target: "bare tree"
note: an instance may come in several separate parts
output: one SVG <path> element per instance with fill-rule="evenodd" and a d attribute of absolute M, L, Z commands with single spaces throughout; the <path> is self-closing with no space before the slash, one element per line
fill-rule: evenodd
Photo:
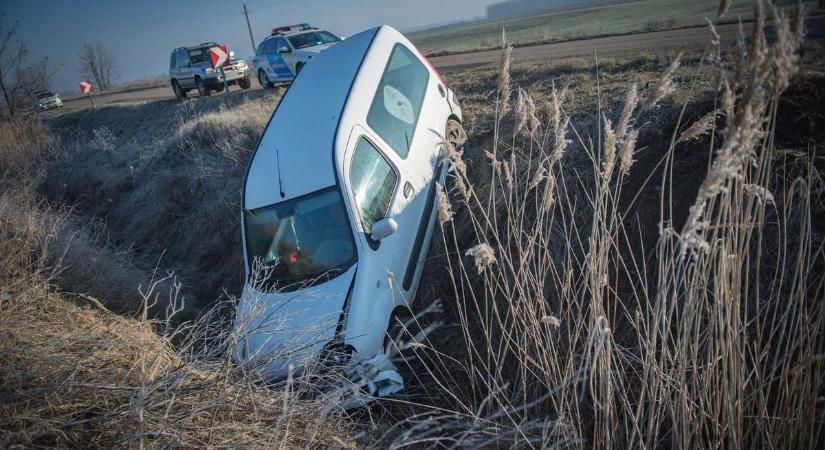
<path fill-rule="evenodd" d="M 94 81 L 95 85 L 102 90 L 107 90 L 111 87 L 116 75 L 116 67 L 117 63 L 114 53 L 107 47 L 100 42 L 90 43 L 84 42 L 81 46 L 78 56 L 80 64 L 80 75 Z"/>
<path fill-rule="evenodd" d="M 12 118 L 16 115 L 22 106 L 32 101 L 36 92 L 48 89 L 53 73 L 48 70 L 47 63 L 47 58 L 31 63 L 28 60 L 29 51 L 17 37 L 19 23 L 15 22 L 13 26 L 7 30 L 0 22 L 0 87 L 7 112 Z"/>

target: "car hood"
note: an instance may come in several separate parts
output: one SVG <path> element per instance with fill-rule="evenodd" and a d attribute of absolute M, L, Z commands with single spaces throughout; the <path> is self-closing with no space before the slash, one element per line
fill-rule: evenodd
<path fill-rule="evenodd" d="M 315 358 L 326 344 L 335 338 L 337 328 L 356 269 L 355 263 L 342 274 L 322 284 L 291 292 L 262 293 L 246 285 L 237 309 L 233 329 L 238 341 L 233 351 L 233 357 L 236 362 L 263 370 L 268 376 L 283 377 L 289 365 L 302 367 Z"/>

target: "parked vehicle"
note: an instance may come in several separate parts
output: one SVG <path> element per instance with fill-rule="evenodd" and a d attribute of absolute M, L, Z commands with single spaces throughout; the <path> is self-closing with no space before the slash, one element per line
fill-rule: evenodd
<path fill-rule="evenodd" d="M 38 111 L 43 111 L 48 110 L 54 108 L 59 108 L 63 107 L 63 103 L 60 97 L 55 93 L 51 91 L 40 91 L 35 93 L 35 97 L 34 106 Z"/>
<path fill-rule="evenodd" d="M 452 91 L 447 89 L 439 75 L 402 34 L 387 25 L 351 37 L 314 58 L 284 95 L 261 138 L 247 170 L 243 188 L 242 223 L 246 281 L 233 326 L 242 338 L 233 353 L 236 361 L 263 369 L 269 376 L 282 377 L 290 365 L 296 368 L 317 362 L 355 363 L 383 355 L 388 328 L 397 327 L 400 318 L 409 317 L 436 218 L 436 184 L 444 182 L 447 171 L 445 135 L 454 146 L 463 141 L 462 113 Z"/>
<path fill-rule="evenodd" d="M 312 27 L 308 24 L 299 24 L 272 29 L 271 35 L 262 41 L 258 46 L 253 62 L 260 85 L 265 88 L 269 88 L 278 83 L 291 82 L 303 68 L 309 60 L 323 51 L 341 41 L 342 39 L 332 33 Z"/>
<path fill-rule="evenodd" d="M 178 99 L 185 99 L 190 90 L 197 89 L 200 96 L 209 96 L 212 91 L 222 91 L 224 87 L 224 81 L 222 71 L 213 67 L 209 54 L 209 49 L 219 45 L 213 42 L 209 42 L 190 47 L 182 47 L 174 49 L 171 53 L 169 75 L 172 88 Z M 231 65 L 224 67 L 223 74 L 225 74 L 227 86 L 232 85 L 237 85 L 245 90 L 251 86 L 250 75 L 250 69 L 245 60 L 241 59 L 234 59 L 234 52 L 230 52 Z"/>

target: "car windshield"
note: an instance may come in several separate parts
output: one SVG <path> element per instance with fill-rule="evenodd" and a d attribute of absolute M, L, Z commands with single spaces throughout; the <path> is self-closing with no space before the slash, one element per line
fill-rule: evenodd
<path fill-rule="evenodd" d="M 337 276 L 354 262 L 356 253 L 353 238 L 342 200 L 336 186 L 291 200 L 244 213 L 245 232 L 250 273 L 250 284 L 262 284 L 265 288 L 283 290 L 291 287 L 311 284 Z"/>
<path fill-rule="evenodd" d="M 290 42 L 295 49 L 300 49 L 318 45 L 328 44 L 340 41 L 338 37 L 333 34 L 326 31 L 318 31 L 316 32 L 310 32 L 292 36 L 288 38 Z"/>
<path fill-rule="evenodd" d="M 188 52 L 191 64 L 194 65 L 210 60 L 208 55 L 209 51 L 209 47 L 200 47 L 202 48 L 192 49 L 188 50 Z"/>
<path fill-rule="evenodd" d="M 42 92 L 41 94 L 40 92 L 37 96 L 38 99 L 42 99 L 51 97 L 55 96 L 55 94 L 51 92 Z"/>

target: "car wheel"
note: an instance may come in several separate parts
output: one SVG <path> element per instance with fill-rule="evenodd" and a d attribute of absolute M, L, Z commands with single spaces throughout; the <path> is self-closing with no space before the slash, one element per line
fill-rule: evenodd
<path fill-rule="evenodd" d="M 295 70 L 295 75 L 296 77 L 300 73 L 303 68 L 305 64 L 306 63 L 300 62 L 299 61 L 296 65 Z"/>
<path fill-rule="evenodd" d="M 262 69 L 258 71 L 258 81 L 262 88 L 267 89 L 271 88 L 273 84 L 269 81 L 268 77 Z"/>
<path fill-rule="evenodd" d="M 468 139 L 467 134 L 461 123 L 454 119 L 449 119 L 446 126 L 446 137 L 449 144 L 453 149 L 460 150 L 467 140 Z"/>
<path fill-rule="evenodd" d="M 186 91 L 181 88 L 176 80 L 172 80 L 172 87 L 176 97 L 178 100 L 182 100 L 186 98 L 188 96 L 187 95 Z"/>
<path fill-rule="evenodd" d="M 238 81 L 238 84 L 241 89 L 246 90 L 250 88 L 251 86 L 251 82 L 249 78 L 247 77 L 248 78 L 243 78 Z"/>
<path fill-rule="evenodd" d="M 211 93 L 205 82 L 200 78 L 196 78 L 195 81 L 196 81 L 196 85 L 198 92 L 201 97 L 209 96 Z"/>
<path fill-rule="evenodd" d="M 384 349 L 385 353 L 394 363 L 398 372 L 404 380 L 405 386 L 411 384 L 413 380 L 417 379 L 415 367 L 418 367 L 416 355 L 417 345 L 409 345 L 419 336 L 421 329 L 421 325 L 418 320 L 413 317 L 409 310 L 402 308 L 398 308 L 393 313 L 384 340 Z"/>

